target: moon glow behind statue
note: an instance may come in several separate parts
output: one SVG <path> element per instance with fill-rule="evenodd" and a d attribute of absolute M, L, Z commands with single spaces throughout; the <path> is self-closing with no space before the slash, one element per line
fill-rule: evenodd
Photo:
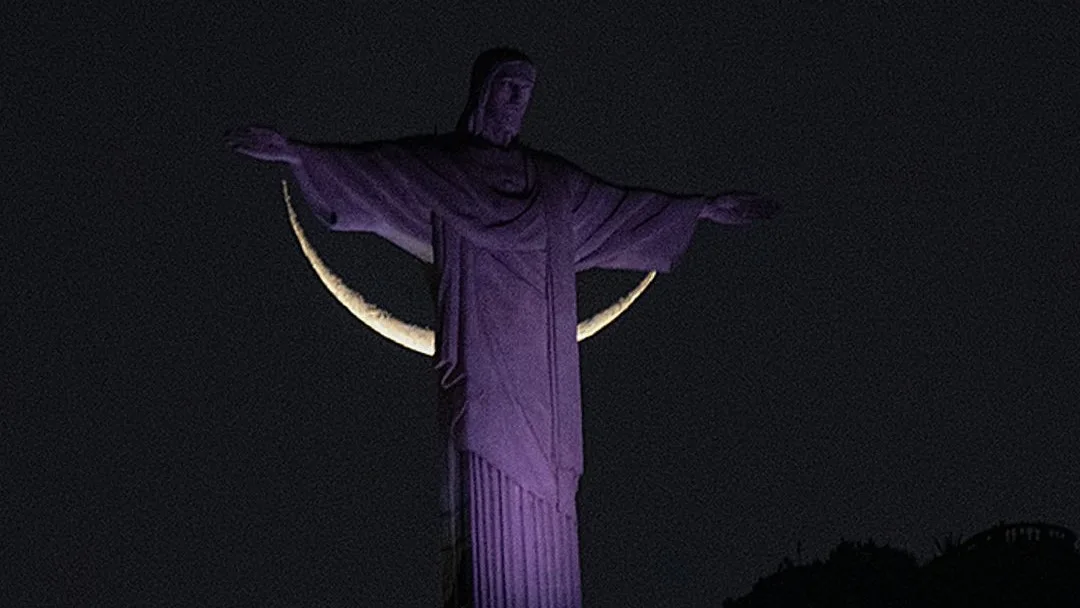
<path fill-rule="evenodd" d="M 435 336 L 433 330 L 399 320 L 390 313 L 370 303 L 360 294 L 347 286 L 341 278 L 334 273 L 317 254 L 302 228 L 292 205 L 287 183 L 284 179 L 282 185 L 290 222 L 304 254 L 320 279 L 334 297 L 362 322 L 377 333 L 390 340 L 409 349 L 433 357 L 435 350 Z M 656 272 L 651 270 L 635 288 L 611 305 L 590 318 L 577 324 L 577 338 L 579 342 L 597 333 L 617 318 L 641 295 L 656 276 Z"/>

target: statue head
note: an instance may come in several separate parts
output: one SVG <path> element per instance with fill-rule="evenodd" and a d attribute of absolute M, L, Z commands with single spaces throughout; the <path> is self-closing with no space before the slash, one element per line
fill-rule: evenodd
<path fill-rule="evenodd" d="M 458 130 L 498 146 L 506 146 L 517 138 L 530 100 L 536 72 L 531 60 L 522 52 L 506 48 L 496 48 L 482 53 L 474 63 L 471 80 L 469 100 L 458 124 Z"/>

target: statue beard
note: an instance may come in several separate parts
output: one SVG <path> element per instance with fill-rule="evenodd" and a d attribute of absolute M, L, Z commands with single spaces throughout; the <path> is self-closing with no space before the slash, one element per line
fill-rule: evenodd
<path fill-rule="evenodd" d="M 484 138 L 497 145 L 504 146 L 513 141 L 519 134 L 524 112 L 523 110 L 499 108 L 498 110 L 485 112 L 483 134 Z"/>

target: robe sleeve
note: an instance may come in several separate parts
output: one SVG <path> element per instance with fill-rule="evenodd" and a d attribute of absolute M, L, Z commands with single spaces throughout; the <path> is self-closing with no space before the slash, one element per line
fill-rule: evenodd
<path fill-rule="evenodd" d="M 572 213 L 575 241 L 575 271 L 596 268 L 667 272 L 671 269 L 688 246 L 700 213 L 710 198 L 702 196 L 681 196 L 646 189 L 619 187 L 589 175 L 581 175 L 584 182 L 583 193 Z"/>
<path fill-rule="evenodd" d="M 331 230 L 372 232 L 384 238 L 424 261 L 432 262 L 431 226 L 432 204 L 439 179 L 428 167 L 412 146 L 396 142 L 376 142 L 352 146 L 293 143 L 300 162 L 292 167 L 310 208 Z"/>

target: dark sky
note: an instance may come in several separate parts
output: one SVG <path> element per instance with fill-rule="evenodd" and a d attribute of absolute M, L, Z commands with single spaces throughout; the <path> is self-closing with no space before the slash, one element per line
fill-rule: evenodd
<path fill-rule="evenodd" d="M 625 317 L 581 348 L 587 471 L 579 495 L 584 594 L 586 606 L 706 606 L 745 592 L 802 543 L 804 558 L 821 557 L 842 538 L 886 541 L 930 557 L 935 536 L 973 533 L 1002 521 L 1042 520 L 1080 529 L 1080 307 L 1080 168 L 1080 13 L 1069 1 L 1010 9 L 910 8 L 899 2 L 697 2 L 510 3 L 496 11 L 485 3 L 275 2 L 91 6 L 5 16 L 0 96 L 4 168 L 2 286 L 4 380 L 0 387 L 0 599 L 2 605 L 314 605 L 429 606 L 436 595 L 434 379 L 427 358 L 399 349 L 358 324 L 319 284 L 292 237 L 278 191 L 283 170 L 232 155 L 221 141 L 225 129 L 256 122 L 308 141 L 362 141 L 451 129 L 463 105 L 472 58 L 491 45 L 515 45 L 535 57 L 540 76 L 523 137 L 610 180 L 686 193 L 740 188 L 769 192 L 784 201 L 788 215 L 746 232 L 703 225 L 675 273 L 661 277 Z M 307 214 L 304 221 L 323 255 L 349 283 L 402 317 L 430 323 L 423 265 L 371 235 L 328 234 Z M 595 273 L 581 277 L 583 314 L 610 302 L 639 278 L 633 273 Z"/>

